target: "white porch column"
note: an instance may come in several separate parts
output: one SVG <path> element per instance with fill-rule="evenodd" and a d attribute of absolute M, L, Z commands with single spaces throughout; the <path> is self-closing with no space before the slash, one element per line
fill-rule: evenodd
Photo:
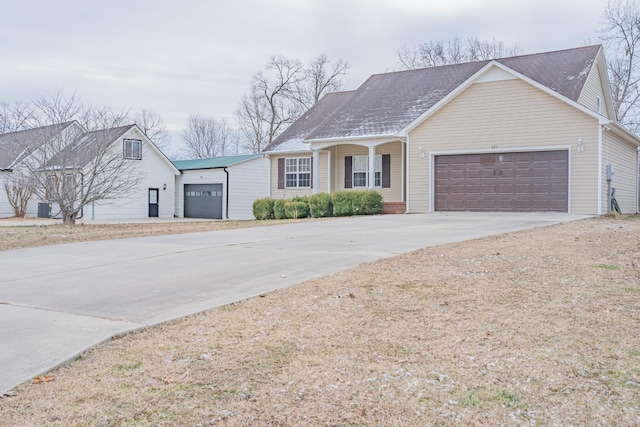
<path fill-rule="evenodd" d="M 376 157 L 376 153 L 375 146 L 372 147 L 369 147 L 369 165 L 368 184 L 368 188 L 372 191 L 375 187 L 375 171 Z"/>
<path fill-rule="evenodd" d="M 312 166 L 313 172 L 312 170 L 313 188 L 312 190 L 313 194 L 318 194 L 319 192 L 319 150 L 315 149 L 311 151 L 313 151 L 312 163 L 313 162 Z"/>

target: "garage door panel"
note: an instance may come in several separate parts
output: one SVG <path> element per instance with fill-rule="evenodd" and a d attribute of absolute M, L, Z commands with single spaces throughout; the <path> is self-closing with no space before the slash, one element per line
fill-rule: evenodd
<path fill-rule="evenodd" d="M 436 156 L 435 161 L 435 210 L 506 211 L 559 211 L 566 212 L 568 208 L 568 151 L 550 151 L 542 152 L 492 153 L 446 156 Z M 447 174 L 441 173 L 442 170 L 448 170 Z"/>
<path fill-rule="evenodd" d="M 222 219 L 222 203 L 223 197 L 222 184 L 184 184 L 184 217 L 189 218 L 197 218 Z"/>

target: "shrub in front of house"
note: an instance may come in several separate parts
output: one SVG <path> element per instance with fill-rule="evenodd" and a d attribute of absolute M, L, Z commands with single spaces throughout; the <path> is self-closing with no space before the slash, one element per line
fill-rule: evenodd
<path fill-rule="evenodd" d="M 333 194 L 332 200 L 333 204 L 333 215 L 338 216 L 367 215 L 378 214 L 382 212 L 383 208 L 383 199 L 381 194 L 375 191 L 365 190 L 345 190 Z"/>
<path fill-rule="evenodd" d="M 333 215 L 332 198 L 330 194 L 326 193 L 319 193 L 312 196 L 308 197 L 309 211 L 311 217 L 318 218 L 329 217 Z"/>
<path fill-rule="evenodd" d="M 332 197 L 333 212 L 334 216 L 349 216 L 353 215 L 353 191 L 340 191 L 333 194 Z"/>
<path fill-rule="evenodd" d="M 309 207 L 307 203 L 303 201 L 298 201 L 292 200 L 290 201 L 286 201 L 284 205 L 285 217 L 289 219 L 296 219 L 305 218 L 309 216 Z"/>
<path fill-rule="evenodd" d="M 276 199 L 273 206 L 274 216 L 275 219 L 286 219 L 285 204 L 288 201 L 285 199 Z"/>
<path fill-rule="evenodd" d="M 253 214 L 255 218 L 259 220 L 263 220 L 270 219 L 274 217 L 274 200 L 268 197 L 266 198 L 258 199 L 254 201 L 253 206 Z"/>
<path fill-rule="evenodd" d="M 355 197 L 353 204 L 354 210 L 356 215 L 373 215 L 382 213 L 384 205 L 381 193 L 374 191 L 358 191 Z"/>

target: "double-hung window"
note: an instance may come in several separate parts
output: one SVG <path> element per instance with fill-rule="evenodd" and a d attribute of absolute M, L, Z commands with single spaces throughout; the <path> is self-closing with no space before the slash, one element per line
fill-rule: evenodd
<path fill-rule="evenodd" d="M 304 157 L 302 158 L 289 158 L 285 159 L 285 188 L 307 188 L 311 186 L 311 157 Z"/>
<path fill-rule="evenodd" d="M 124 139 L 123 147 L 124 159 L 140 160 L 142 156 L 142 141 L 134 139 Z"/>
<path fill-rule="evenodd" d="M 369 173 L 369 156 L 353 156 L 352 162 L 353 186 L 355 188 L 364 188 L 368 187 Z M 382 173 L 382 155 L 376 155 L 375 162 L 375 168 L 374 187 L 381 187 Z"/>

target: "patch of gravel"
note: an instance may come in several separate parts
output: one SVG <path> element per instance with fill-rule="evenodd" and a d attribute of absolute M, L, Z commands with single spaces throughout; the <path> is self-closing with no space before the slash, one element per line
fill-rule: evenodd
<path fill-rule="evenodd" d="M 52 373 L 54 380 L 18 386 L 11 395 L 0 400 L 0 417 L 5 425 L 214 425 L 235 426 L 382 425 L 386 426 L 445 425 L 638 425 L 640 416 L 640 217 L 590 219 L 416 251 L 359 267 L 112 340 Z"/>

